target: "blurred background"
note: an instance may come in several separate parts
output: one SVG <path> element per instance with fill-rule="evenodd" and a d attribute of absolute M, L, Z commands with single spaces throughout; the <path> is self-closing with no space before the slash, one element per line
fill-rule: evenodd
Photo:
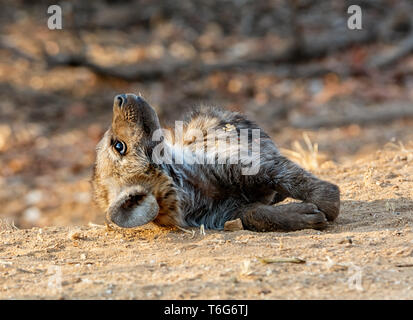
<path fill-rule="evenodd" d="M 95 155 L 95 146 L 110 123 L 113 97 L 120 92 L 141 93 L 157 111 L 164 126 L 182 118 L 184 112 L 199 104 L 216 105 L 245 113 L 263 127 L 287 155 L 311 170 L 328 170 L 331 162 L 338 164 L 356 160 L 389 144 L 410 143 L 413 138 L 413 2 L 409 0 L 329 0 L 272 0 L 122 1 L 44 1 L 2 0 L 0 5 L 0 218 L 22 228 L 38 226 L 102 223 L 104 215 L 92 203 L 89 180 Z M 63 15 L 63 30 L 49 30 L 47 8 L 53 4 L 61 5 Z M 347 26 L 347 7 L 355 4 L 362 7 L 362 30 L 349 30 Z"/>

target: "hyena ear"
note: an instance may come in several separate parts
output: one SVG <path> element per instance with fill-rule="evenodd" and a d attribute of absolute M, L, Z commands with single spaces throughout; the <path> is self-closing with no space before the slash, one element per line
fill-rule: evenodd
<path fill-rule="evenodd" d="M 116 122 L 119 118 L 124 121 L 126 121 L 133 126 L 137 126 L 141 127 L 146 134 L 151 136 L 155 130 L 160 129 L 160 125 L 158 117 L 155 110 L 140 96 L 137 96 L 133 94 L 122 94 L 115 96 L 114 100 L 113 111 L 113 121 Z"/>

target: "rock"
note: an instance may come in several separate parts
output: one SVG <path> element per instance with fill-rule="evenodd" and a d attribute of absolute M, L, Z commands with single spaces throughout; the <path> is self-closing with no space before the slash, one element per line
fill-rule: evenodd
<path fill-rule="evenodd" d="M 33 206 L 26 209 L 23 213 L 23 217 L 27 222 L 32 223 L 37 223 L 41 216 L 41 212 L 38 208 Z"/>
<path fill-rule="evenodd" d="M 84 236 L 82 234 L 79 230 L 71 230 L 73 231 L 69 232 L 68 237 L 69 239 L 74 240 L 80 240 L 84 239 Z"/>
<path fill-rule="evenodd" d="M 235 231 L 242 230 L 244 229 L 242 224 L 241 219 L 237 218 L 238 219 L 232 220 L 225 222 L 224 229 L 224 231 Z"/>
<path fill-rule="evenodd" d="M 33 205 L 38 203 L 41 202 L 41 201 L 43 197 L 43 192 L 40 190 L 31 190 L 25 197 L 26 203 L 29 205 Z"/>

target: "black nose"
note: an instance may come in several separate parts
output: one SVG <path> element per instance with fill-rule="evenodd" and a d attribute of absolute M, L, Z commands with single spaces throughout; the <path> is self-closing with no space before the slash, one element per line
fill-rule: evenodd
<path fill-rule="evenodd" d="M 118 94 L 120 95 L 116 95 L 114 99 L 114 105 L 119 107 L 120 108 L 125 107 L 129 99 L 130 105 L 135 104 L 138 106 L 139 106 L 144 102 L 143 98 L 134 94 Z"/>
<path fill-rule="evenodd" d="M 122 107 L 122 106 L 126 105 L 127 101 L 127 98 L 125 94 L 122 94 L 115 96 L 114 100 L 114 104 L 118 106 L 118 107 Z"/>

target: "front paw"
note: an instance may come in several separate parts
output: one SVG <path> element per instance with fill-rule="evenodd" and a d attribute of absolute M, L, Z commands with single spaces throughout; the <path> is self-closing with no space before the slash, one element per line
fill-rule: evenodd
<path fill-rule="evenodd" d="M 327 221 L 324 213 L 319 210 L 314 204 L 310 203 L 293 203 L 289 204 L 292 214 L 290 214 L 291 222 L 291 229 L 295 230 L 308 229 L 324 230 L 327 226 Z"/>
<path fill-rule="evenodd" d="M 321 184 L 312 192 L 310 197 L 307 201 L 316 205 L 320 211 L 324 213 L 328 221 L 334 221 L 339 214 L 340 210 L 340 192 L 339 187 L 331 183 L 322 181 L 324 182 Z"/>

